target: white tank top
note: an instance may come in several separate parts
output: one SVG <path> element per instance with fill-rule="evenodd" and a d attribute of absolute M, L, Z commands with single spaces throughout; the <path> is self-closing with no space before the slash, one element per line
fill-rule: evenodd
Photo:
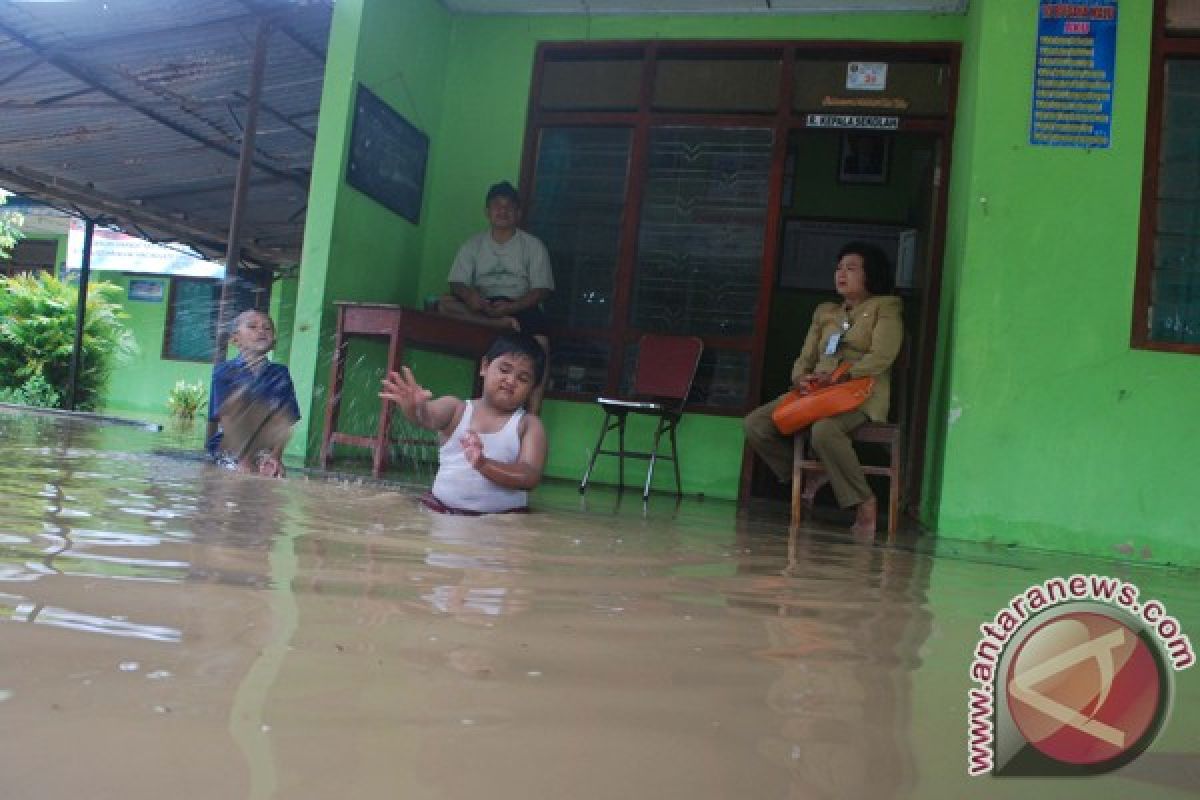
<path fill-rule="evenodd" d="M 431 490 L 436 499 L 453 508 L 486 513 L 506 511 L 527 506 L 527 491 L 505 488 L 489 480 L 467 462 L 460 440 L 470 428 L 475 401 L 468 400 L 458 425 L 440 449 L 439 467 Z M 516 462 L 520 448 L 519 423 L 525 412 L 518 408 L 499 431 L 492 433 L 479 433 L 485 454 L 491 460 L 502 463 Z"/>

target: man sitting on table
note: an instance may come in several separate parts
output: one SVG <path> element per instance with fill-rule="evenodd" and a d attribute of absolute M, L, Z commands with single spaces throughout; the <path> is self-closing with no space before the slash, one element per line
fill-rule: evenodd
<path fill-rule="evenodd" d="M 490 229 L 474 235 L 460 247 L 448 277 L 450 293 L 439 298 L 438 308 L 441 312 L 502 329 L 519 331 L 532 335 L 548 353 L 547 321 L 539 305 L 555 288 L 547 250 L 540 240 L 517 227 L 521 209 L 518 191 L 505 180 L 490 187 L 485 197 L 485 212 Z M 530 412 L 538 413 L 544 391 L 544 380 L 530 395 L 528 406 Z"/>

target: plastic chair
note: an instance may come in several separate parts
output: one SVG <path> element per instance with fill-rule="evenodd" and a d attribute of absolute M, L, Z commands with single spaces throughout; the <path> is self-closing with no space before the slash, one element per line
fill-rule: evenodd
<path fill-rule="evenodd" d="M 676 431 L 696 373 L 703 346 L 701 338 L 647 334 L 640 339 L 632 399 L 618 399 L 599 397 L 596 402 L 605 410 L 605 416 L 599 437 L 580 485 L 580 493 L 585 492 L 597 457 L 601 455 L 613 455 L 619 458 L 618 487 L 623 490 L 624 461 L 626 457 L 650 460 L 643 491 L 643 502 L 648 500 L 655 464 L 660 459 L 673 461 L 677 495 L 682 495 L 676 440 Z M 658 417 L 652 448 L 648 451 L 628 450 L 625 444 L 625 422 L 630 413 Z M 618 433 L 618 450 L 604 450 L 603 446 L 608 433 L 615 429 Z M 661 436 L 668 434 L 671 447 L 670 456 L 658 453 Z"/>

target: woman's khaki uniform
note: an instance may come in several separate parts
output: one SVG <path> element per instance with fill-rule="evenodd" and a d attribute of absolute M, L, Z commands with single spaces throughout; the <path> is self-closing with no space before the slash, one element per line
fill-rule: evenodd
<path fill-rule="evenodd" d="M 842 362 L 852 363 L 848 378 L 875 377 L 873 391 L 859 409 L 817 421 L 808 432 L 814 451 L 825 466 L 839 505 L 843 508 L 860 504 L 872 495 L 849 435 L 867 421 L 886 421 L 890 402 L 890 371 L 903 342 L 902 303 L 899 297 L 882 295 L 870 297 L 848 313 L 839 303 L 823 303 L 816 309 L 801 352 L 792 368 L 792 380 L 814 372 L 831 372 Z M 780 435 L 770 416 L 786 394 L 750 412 L 744 420 L 747 441 L 782 482 L 789 483 L 792 477 L 794 437 Z M 830 337 L 841 334 L 834 353 L 827 353 Z"/>

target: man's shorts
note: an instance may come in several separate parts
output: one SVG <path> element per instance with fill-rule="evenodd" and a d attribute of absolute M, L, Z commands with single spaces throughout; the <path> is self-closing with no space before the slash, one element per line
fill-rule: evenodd
<path fill-rule="evenodd" d="M 549 335 L 549 325 L 548 320 L 540 307 L 535 306 L 528 309 L 511 314 L 519 323 L 521 332 L 533 335 Z M 505 297 L 489 297 L 490 301 L 509 301 L 512 299 Z"/>

